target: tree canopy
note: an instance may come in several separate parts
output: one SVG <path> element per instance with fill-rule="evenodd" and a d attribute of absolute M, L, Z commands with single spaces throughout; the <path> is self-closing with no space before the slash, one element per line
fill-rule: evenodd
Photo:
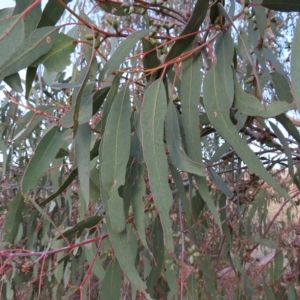
<path fill-rule="evenodd" d="M 239 299 L 260 297 L 270 299 L 297 299 L 299 295 L 299 224 L 296 219 L 300 185 L 300 125 L 298 110 L 300 106 L 300 24 L 299 17 L 300 5 L 297 1 L 259 0 L 191 0 L 109 1 L 47 0 L 44 7 L 40 0 L 16 0 L 15 7 L 0 9 L 0 134 L 1 193 L 0 208 L 0 255 L 1 293 L 3 299 L 134 299 Z M 258 251 L 268 250 L 268 255 L 255 256 Z"/>

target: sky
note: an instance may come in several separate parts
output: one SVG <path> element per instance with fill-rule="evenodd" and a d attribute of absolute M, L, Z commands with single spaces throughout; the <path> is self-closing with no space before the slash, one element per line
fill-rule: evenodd
<path fill-rule="evenodd" d="M 15 1 L 11 0 L 1 0 L 0 3 L 0 9 L 2 9 L 6 7 L 14 7 L 15 5 Z"/>

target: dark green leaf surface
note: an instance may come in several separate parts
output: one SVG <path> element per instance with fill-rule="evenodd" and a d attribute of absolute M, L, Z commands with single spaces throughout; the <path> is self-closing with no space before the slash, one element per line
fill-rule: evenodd
<path fill-rule="evenodd" d="M 168 182 L 168 164 L 163 141 L 164 121 L 167 110 L 167 101 L 165 89 L 163 82 L 160 80 L 156 80 L 147 90 L 145 94 L 140 119 L 140 124 L 142 136 L 141 141 L 145 161 L 148 168 L 148 173 L 151 189 L 156 207 L 162 224 L 164 235 L 164 241 L 168 251 L 173 251 L 174 247 L 173 245 L 172 230 L 169 218 L 169 211 L 173 202 L 172 196 Z"/>
<path fill-rule="evenodd" d="M 98 82 L 101 82 L 107 77 L 114 71 L 118 68 L 120 64 L 124 62 L 125 58 L 127 57 L 129 53 L 139 40 L 143 37 L 148 33 L 151 31 L 149 30 L 143 30 L 135 32 L 126 38 L 118 47 L 111 57 L 104 66 L 100 73 L 99 77 Z"/>
<path fill-rule="evenodd" d="M 4 228 L 6 233 L 5 238 L 8 242 L 13 244 L 17 235 L 20 226 L 23 219 L 22 213 L 25 206 L 25 202 L 23 197 L 21 193 L 19 192 L 15 198 L 9 203 L 8 207 L 8 211 L 6 215 Z"/>
<path fill-rule="evenodd" d="M 152 297 L 154 297 L 154 288 L 155 284 L 159 277 L 161 273 L 164 261 L 164 252 L 165 250 L 164 245 L 164 241 L 163 236 L 165 233 L 162 227 L 161 222 L 157 216 L 156 218 L 153 225 L 152 232 L 153 232 L 152 237 L 152 250 L 153 256 L 155 260 L 155 264 L 152 268 L 147 280 L 147 287 L 149 292 Z"/>
<path fill-rule="evenodd" d="M 187 154 L 192 160 L 202 164 L 202 153 L 200 136 L 199 131 L 199 111 L 198 107 L 200 103 L 200 88 L 202 81 L 201 64 L 198 56 L 194 56 L 185 60 L 182 64 L 183 73 L 181 79 L 180 97 L 182 108 L 182 123 L 184 134 L 184 138 L 187 149 Z M 216 221 L 219 225 L 221 227 L 219 216 L 215 205 L 209 193 L 205 177 L 201 177 L 195 176 L 196 183 L 201 196 L 206 203 L 209 209 L 213 215 Z"/>
<path fill-rule="evenodd" d="M 293 40 L 291 58 L 291 69 L 292 87 L 297 105 L 298 107 L 298 112 L 300 109 L 300 83 L 299 85 L 300 79 L 300 62 L 299 58 L 300 44 L 300 20 L 298 20 Z M 299 10 L 300 8 L 300 2 L 299 4 Z"/>
<path fill-rule="evenodd" d="M 85 123 L 86 124 L 79 125 L 77 133 L 75 137 L 75 148 L 76 160 L 78 168 L 78 172 L 80 184 L 80 188 L 86 203 L 86 207 L 88 207 L 90 199 L 90 158 L 89 156 L 91 140 L 91 130 L 89 124 Z"/>
<path fill-rule="evenodd" d="M 6 77 L 3 79 L 5 83 L 11 87 L 15 92 L 22 93 L 23 91 L 23 87 L 22 87 L 20 75 L 17 73 L 10 75 Z"/>
<path fill-rule="evenodd" d="M 267 105 L 262 104 L 257 98 L 252 95 L 245 92 L 241 87 L 239 83 L 235 80 L 234 86 L 235 88 L 234 107 L 243 113 L 249 116 L 258 116 L 266 118 L 274 117 L 279 115 L 285 112 L 296 108 L 296 103 L 290 103 L 283 101 L 273 101 L 271 104 Z"/>
<path fill-rule="evenodd" d="M 134 223 L 136 227 L 140 240 L 144 247 L 149 251 L 145 233 L 146 227 L 145 218 L 147 217 L 144 213 L 145 208 L 143 198 L 146 192 L 146 185 L 144 181 L 144 172 L 143 167 L 136 162 L 134 162 L 128 170 L 128 174 L 126 179 L 126 185 L 124 188 L 124 201 L 126 196 L 128 200 L 130 200 L 132 206 L 134 217 Z"/>
<path fill-rule="evenodd" d="M 289 103 L 292 103 L 293 101 L 293 96 L 291 92 L 290 85 L 287 78 L 280 73 L 278 72 L 272 72 L 271 74 L 274 87 L 276 91 L 276 93 L 280 101 L 285 101 Z"/>
<path fill-rule="evenodd" d="M 101 299 L 119 299 L 121 295 L 122 277 L 122 272 L 118 262 L 117 259 L 113 259 L 110 263 L 106 271 L 104 279 L 102 283 Z"/>
<path fill-rule="evenodd" d="M 231 144 L 237 153 L 246 164 L 247 164 L 250 171 L 258 175 L 274 188 L 279 194 L 286 198 L 290 198 L 286 191 L 282 189 L 275 179 L 267 172 L 258 158 L 250 148 L 244 139 L 240 138 L 236 129 L 232 123 L 229 116 L 230 103 L 230 99 L 224 99 L 225 92 L 225 88 L 222 83 L 224 83 L 221 76 L 216 67 L 213 67 L 207 74 L 204 81 L 204 102 L 208 117 L 216 130 L 223 136 L 225 140 Z M 227 76 L 231 76 L 228 73 Z"/>
<path fill-rule="evenodd" d="M 51 163 L 63 142 L 63 134 L 59 131 L 58 127 L 54 126 L 45 133 L 34 152 L 25 171 L 24 176 L 22 182 L 22 191 L 24 194 L 32 189 L 36 188 L 41 176 L 46 172 Z"/>
<path fill-rule="evenodd" d="M 296 11 L 300 11 L 300 5 L 299 1 L 291 0 L 263 0 L 261 3 L 261 5 L 270 9 L 280 11 L 287 12 Z"/>
<path fill-rule="evenodd" d="M 39 22 L 37 27 L 39 28 L 49 26 L 54 26 L 58 21 L 61 17 L 65 10 L 65 8 L 56 0 L 48 0 L 48 1 L 42 13 L 41 18 Z M 67 4 L 71 2 L 73 0 L 61 0 L 66 4 Z"/>
<path fill-rule="evenodd" d="M 169 102 L 166 119 L 166 137 L 168 148 L 172 162 L 177 168 L 190 173 L 201 176 L 206 176 L 204 166 L 190 159 L 186 154 L 181 143 L 179 125 L 176 111 L 173 103 Z"/>
<path fill-rule="evenodd" d="M 53 45 L 55 40 L 58 33 L 58 27 L 45 27 L 43 28 L 37 29 L 15 49 L 16 50 L 12 52 L 9 48 L 10 57 L 1 64 L 0 71 L 0 78 L 3 78 L 12 74 L 30 65 L 37 59 L 49 51 Z"/>
<path fill-rule="evenodd" d="M 63 70 L 71 63 L 70 58 L 71 53 L 75 51 L 76 44 L 72 38 L 62 33 L 59 33 L 50 51 L 46 54 L 41 57 L 31 65 L 36 66 L 42 63 L 49 73 L 52 72 L 59 72 Z"/>
<path fill-rule="evenodd" d="M 191 33 L 195 33 L 196 34 L 205 18 L 207 9 L 209 4 L 209 0 L 198 0 L 194 8 L 193 13 L 187 24 L 180 35 L 182 38 L 176 41 L 169 52 L 164 62 L 168 62 L 182 54 L 189 46 L 193 41 L 194 39 L 194 35 L 184 36 Z"/>
<path fill-rule="evenodd" d="M 108 212 L 111 223 L 112 229 L 117 232 L 122 232 L 125 228 L 125 220 L 123 200 L 119 195 L 118 189 L 125 183 L 126 166 L 130 151 L 130 123 L 131 109 L 129 91 L 129 84 L 126 84 L 119 93 L 113 103 L 107 118 L 106 127 L 103 138 L 103 146 L 101 174 L 102 182 L 103 186 L 109 194 L 108 207 Z"/>

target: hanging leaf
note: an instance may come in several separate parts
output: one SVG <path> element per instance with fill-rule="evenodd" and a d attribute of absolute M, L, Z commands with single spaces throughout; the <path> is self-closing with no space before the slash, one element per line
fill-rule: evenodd
<path fill-rule="evenodd" d="M 123 63 L 126 57 L 139 40 L 148 33 L 151 31 L 147 29 L 144 30 L 138 31 L 137 31 L 127 37 L 118 47 L 111 57 L 106 63 L 100 73 L 100 75 L 98 80 L 99 84 L 101 82 L 119 67 L 120 64 Z"/>
<path fill-rule="evenodd" d="M 1 63 L 0 70 L 0 79 L 10 75 L 32 64 L 36 60 L 40 57 L 48 52 L 52 47 L 58 33 L 58 27 L 45 27 L 38 29 L 34 30 L 30 36 L 26 39 L 16 48 L 14 46 L 15 51 L 12 52 L 9 48 L 10 57 Z"/>
<path fill-rule="evenodd" d="M 166 136 L 168 148 L 172 162 L 177 168 L 190 173 L 201 176 L 206 176 L 204 166 L 190 159 L 186 154 L 183 148 L 180 138 L 179 125 L 177 117 L 177 113 L 174 106 L 172 102 L 170 101 L 167 112 L 166 121 Z"/>
<path fill-rule="evenodd" d="M 24 198 L 20 192 L 19 192 L 15 198 L 9 203 L 8 207 L 8 211 L 5 218 L 5 223 L 4 228 L 6 233 L 5 236 L 5 240 L 12 244 L 14 244 L 18 231 L 22 221 L 23 221 L 23 217 L 22 213 L 25 206 L 25 203 Z"/>
<path fill-rule="evenodd" d="M 167 250 L 172 252 L 174 248 L 172 234 L 172 230 L 169 218 L 169 211 L 173 202 L 172 196 L 168 182 L 168 165 L 163 140 L 164 121 L 167 110 L 167 101 L 166 94 L 163 82 L 160 80 L 156 80 L 147 90 L 145 94 L 140 118 L 141 134 L 142 132 L 141 142 L 145 161 L 148 168 L 148 174 L 155 205 L 158 212 L 163 229 L 164 235 L 164 240 Z"/>
<path fill-rule="evenodd" d="M 265 7 L 270 9 L 284 12 L 299 11 L 300 11 L 300 3 L 296 1 L 292 0 L 287 0 L 280 2 L 282 1 L 274 0 L 262 0 L 261 5 Z"/>
<path fill-rule="evenodd" d="M 108 212 L 111 223 L 112 229 L 117 232 L 122 232 L 125 228 L 125 220 L 123 200 L 119 195 L 118 188 L 125 183 L 126 166 L 130 151 L 130 123 L 131 109 L 129 91 L 129 83 L 127 83 L 119 93 L 113 103 L 107 118 L 106 127 L 103 138 L 103 146 L 101 174 L 102 182 L 103 186 L 106 190 L 109 196 L 108 205 Z"/>
<path fill-rule="evenodd" d="M 209 70 L 204 80 L 204 104 L 207 111 L 207 114 L 214 128 L 223 136 L 226 141 L 230 143 L 241 158 L 248 166 L 250 172 L 257 174 L 275 189 L 279 194 L 288 199 L 290 199 L 288 194 L 266 170 L 256 155 L 249 147 L 245 140 L 240 137 L 235 127 L 232 123 L 229 116 L 229 112 L 231 100 L 226 97 L 226 89 L 219 70 L 216 66 Z M 231 76 L 228 72 L 226 76 Z"/>
<path fill-rule="evenodd" d="M 298 56 L 299 55 L 300 43 L 300 20 L 298 20 L 294 35 L 292 47 L 291 58 L 291 69 L 292 87 L 297 105 L 298 107 L 298 111 L 300 108 L 300 84 L 299 86 L 300 78 L 300 64 Z M 299 10 L 300 8 L 300 2 L 299 4 Z"/>
<path fill-rule="evenodd" d="M 103 280 L 102 285 L 101 298 L 104 299 L 119 299 L 121 294 L 122 278 L 122 272 L 118 262 L 117 259 L 113 259 L 110 263 L 106 271 L 105 276 Z"/>
<path fill-rule="evenodd" d="M 274 117 L 279 115 L 285 112 L 296 108 L 296 103 L 290 103 L 283 101 L 273 101 L 271 104 L 267 105 L 262 104 L 257 98 L 252 95 L 245 92 L 235 78 L 234 84 L 235 90 L 234 103 L 234 107 L 243 113 L 249 116 L 256 116 L 266 118 Z"/>
<path fill-rule="evenodd" d="M 43 64 L 46 69 L 49 73 L 52 72 L 61 72 L 71 63 L 70 56 L 75 50 L 76 44 L 72 38 L 62 33 L 59 33 L 50 51 L 46 54 L 39 58 L 37 61 L 33 62 L 32 66 L 36 67 L 40 64 Z"/>
<path fill-rule="evenodd" d="M 63 142 L 63 133 L 59 131 L 59 127 L 54 126 L 48 130 L 41 139 L 30 160 L 24 174 L 21 186 L 24 194 L 28 192 L 32 189 L 36 188 L 41 176 L 46 172 L 52 161 L 55 157 L 59 149 Z"/>
<path fill-rule="evenodd" d="M 193 10 L 192 16 L 190 18 L 188 22 L 180 35 L 181 38 L 176 41 L 167 55 L 165 62 L 168 62 L 172 60 L 182 54 L 189 46 L 193 41 L 196 34 L 205 18 L 207 9 L 209 4 L 209 0 L 198 0 Z M 195 33 L 195 35 L 190 35 L 191 33 Z"/>
<path fill-rule="evenodd" d="M 77 133 L 75 137 L 75 150 L 76 160 L 78 168 L 78 172 L 80 184 L 80 188 L 86 203 L 86 207 L 88 207 L 90 200 L 90 158 L 89 156 L 91 140 L 91 130 L 89 124 L 85 123 L 86 124 L 79 125 Z"/>

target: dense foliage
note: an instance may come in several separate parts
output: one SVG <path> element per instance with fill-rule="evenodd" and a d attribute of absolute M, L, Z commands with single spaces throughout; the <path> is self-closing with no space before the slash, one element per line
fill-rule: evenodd
<path fill-rule="evenodd" d="M 1 153 L 0 248 L 1 299 L 152 299 L 297 299 L 299 294 L 299 225 L 296 218 L 300 181 L 300 135 L 297 109 L 300 105 L 300 23 L 298 19 L 300 8 L 298 1 L 264 0 L 260 1 L 210 0 L 169 1 L 161 0 L 111 1 L 48 0 L 43 8 L 40 0 L 16 0 L 15 7 L 0 10 L 0 64 L 1 100 L 0 149 Z M 256 253 L 267 251 L 266 255 Z"/>

